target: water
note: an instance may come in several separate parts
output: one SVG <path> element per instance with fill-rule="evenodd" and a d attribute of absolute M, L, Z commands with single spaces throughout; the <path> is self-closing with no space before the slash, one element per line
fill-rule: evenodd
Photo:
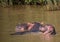
<path fill-rule="evenodd" d="M 42 35 L 34 35 L 30 34 L 22 35 L 17 36 L 19 35 L 13 36 L 9 35 L 14 32 L 16 31 L 14 31 L 15 29 L 16 24 L 21 23 L 30 22 L 34 22 L 35 21 L 39 22 L 43 21 L 43 22 L 51 24 L 55 26 L 57 33 L 57 35 L 53 36 L 53 39 L 49 41 L 54 42 L 60 42 L 60 11 L 46 11 L 46 8 L 38 6 L 32 5 L 34 6 L 25 5 L 27 6 L 21 6 L 23 7 L 19 6 L 12 7 L 6 8 L 0 7 L 0 18 L 1 16 L 0 21 L 0 41 L 3 42 L 44 42 L 47 40 L 41 39 L 42 37 Z M 49 42 L 48 40 L 47 42 Z"/>

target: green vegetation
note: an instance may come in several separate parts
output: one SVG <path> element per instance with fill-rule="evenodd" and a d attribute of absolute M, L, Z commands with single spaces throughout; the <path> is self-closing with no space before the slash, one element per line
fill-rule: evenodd
<path fill-rule="evenodd" d="M 57 5 L 60 1 L 58 0 L 0 0 L 0 3 L 4 2 L 2 3 L 6 4 L 4 3 L 8 4 L 12 4 L 17 3 L 15 4 L 19 3 L 23 3 L 21 4 L 25 3 L 24 4 L 32 2 L 32 3 L 35 2 L 33 3 L 39 2 L 37 3 L 45 2 L 49 3 L 50 1 L 52 4 L 56 4 L 57 2 Z"/>
<path fill-rule="evenodd" d="M 24 5 L 36 5 L 43 6 L 47 7 L 47 10 L 60 10 L 59 6 L 60 8 L 60 0 L 0 0 L 0 6 L 5 7 L 9 7 L 19 5 L 19 6 Z"/>

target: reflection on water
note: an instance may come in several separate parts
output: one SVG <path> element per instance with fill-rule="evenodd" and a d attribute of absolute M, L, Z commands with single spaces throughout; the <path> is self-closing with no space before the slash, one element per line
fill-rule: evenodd
<path fill-rule="evenodd" d="M 53 36 L 48 34 L 44 35 L 42 33 L 40 37 L 42 42 L 53 42 Z"/>

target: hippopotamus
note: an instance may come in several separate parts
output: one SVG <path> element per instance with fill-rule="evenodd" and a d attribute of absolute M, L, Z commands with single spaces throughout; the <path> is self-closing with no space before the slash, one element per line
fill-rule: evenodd
<path fill-rule="evenodd" d="M 18 34 L 19 35 L 24 34 L 30 32 L 39 32 L 40 31 L 39 28 L 41 25 L 39 22 L 36 22 L 32 23 L 25 23 L 16 25 L 15 33 L 11 34 L 13 35 L 17 35 Z M 29 29 L 30 29 L 30 30 L 29 31 Z"/>
<path fill-rule="evenodd" d="M 55 27 L 53 25 L 49 24 L 45 24 L 44 26 L 40 27 L 40 31 L 45 34 L 51 33 L 49 34 L 54 35 L 56 34 L 56 32 Z"/>
<path fill-rule="evenodd" d="M 42 24 L 38 22 L 35 22 L 31 23 L 25 23 L 16 25 L 15 33 L 11 34 L 12 35 L 20 35 L 32 32 L 41 32 L 46 34 L 49 33 L 52 35 L 55 35 L 56 33 L 55 27 L 53 25 L 49 24 L 42 25 Z"/>

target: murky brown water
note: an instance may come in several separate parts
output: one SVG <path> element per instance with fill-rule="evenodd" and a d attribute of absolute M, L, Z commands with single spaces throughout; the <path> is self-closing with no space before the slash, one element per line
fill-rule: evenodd
<path fill-rule="evenodd" d="M 27 5 L 25 6 L 21 6 L 23 7 L 19 6 L 12 7 L 6 8 L 0 7 L 0 18 L 1 16 L 0 21 L 1 25 L 0 28 L 1 26 L 0 30 L 1 38 L 0 37 L 1 41 L 2 42 L 46 42 L 44 41 L 51 42 L 60 42 L 60 11 L 46 11 L 46 8 L 45 8 L 38 6 L 31 6 Z M 20 23 L 29 22 L 34 22 L 35 21 L 39 22 L 42 21 L 46 23 L 49 23 L 55 26 L 57 33 L 57 35 L 53 37 L 53 39 L 49 41 L 48 41 L 44 39 L 45 40 L 41 39 L 43 37 L 39 35 L 38 36 L 30 35 L 32 34 L 28 35 L 18 36 L 14 36 L 8 35 L 13 32 L 14 32 L 14 31 L 16 24 Z"/>

